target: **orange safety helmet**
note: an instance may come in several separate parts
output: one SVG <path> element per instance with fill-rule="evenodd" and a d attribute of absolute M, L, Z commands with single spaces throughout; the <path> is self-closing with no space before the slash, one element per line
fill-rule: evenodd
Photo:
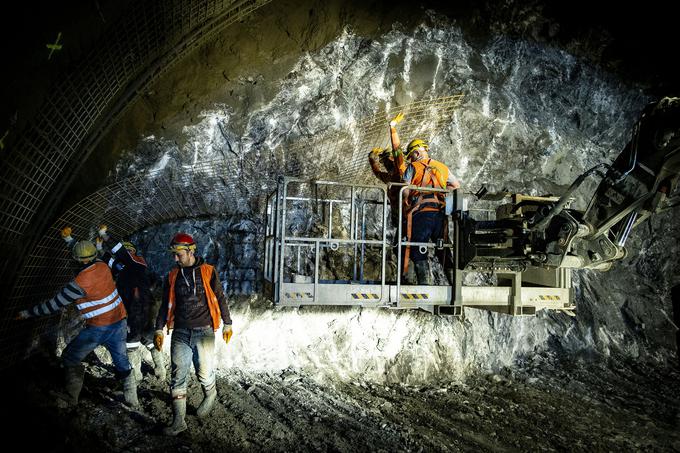
<path fill-rule="evenodd" d="M 181 232 L 176 234 L 172 239 L 170 246 L 170 252 L 176 252 L 180 250 L 196 250 L 196 244 L 192 236 L 185 233 Z"/>

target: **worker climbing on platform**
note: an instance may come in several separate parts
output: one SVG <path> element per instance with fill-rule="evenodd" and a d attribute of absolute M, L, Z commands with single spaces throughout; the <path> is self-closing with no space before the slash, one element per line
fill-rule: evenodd
<path fill-rule="evenodd" d="M 171 392 L 173 407 L 173 423 L 163 430 L 166 435 L 176 435 L 188 428 L 185 421 L 187 389 L 190 369 L 193 362 L 197 377 L 203 389 L 204 397 L 197 410 L 198 417 L 203 418 L 209 414 L 217 397 L 214 365 L 215 333 L 222 323 L 222 337 L 226 344 L 230 341 L 232 334 L 232 323 L 227 300 L 214 267 L 206 263 L 202 257 L 196 255 L 196 243 L 191 235 L 184 233 L 177 233 L 171 241 L 170 250 L 177 264 L 169 273 L 164 282 L 163 298 L 156 322 L 154 341 L 157 350 L 162 350 L 165 325 L 170 330 L 174 329 L 171 338 Z"/>
<path fill-rule="evenodd" d="M 137 253 L 137 249 L 131 242 L 115 240 L 109 236 L 107 225 L 101 225 L 99 231 L 99 237 L 96 242 L 97 249 L 102 255 L 102 260 L 107 263 L 112 269 L 117 288 L 128 314 L 128 332 L 126 342 L 128 356 L 138 382 L 143 378 L 141 366 L 143 360 L 141 347 L 146 347 L 150 352 L 153 363 L 154 375 L 163 381 L 167 377 L 162 353 L 154 348 L 153 337 L 154 333 L 153 322 L 150 318 L 150 310 L 153 304 L 153 299 L 150 288 L 150 280 L 145 259 Z"/>
<path fill-rule="evenodd" d="M 107 264 L 97 258 L 97 247 L 89 240 L 74 241 L 71 227 L 66 227 L 61 230 L 61 235 L 71 250 L 72 257 L 79 263 L 80 268 L 75 278 L 63 287 L 52 299 L 28 309 L 20 311 L 17 315 L 16 319 L 25 319 L 53 314 L 71 304 L 75 304 L 86 325 L 66 347 L 61 355 L 65 376 L 65 388 L 63 393 L 56 392 L 57 396 L 70 405 L 76 405 L 83 385 L 85 369 L 81 361 L 98 346 L 103 345 L 110 353 L 117 377 L 122 380 L 125 400 L 130 406 L 138 406 L 137 386 L 126 351 L 127 313 L 117 289 L 110 269 Z"/>
<path fill-rule="evenodd" d="M 402 232 L 408 241 L 422 243 L 430 241 L 443 245 L 448 240 L 448 221 L 446 217 L 446 193 L 441 193 L 404 189 Z M 405 154 L 408 164 L 402 164 L 400 159 L 397 163 L 399 169 L 404 168 L 402 181 L 407 184 L 424 188 L 443 189 L 459 189 L 460 183 L 446 165 L 429 157 L 429 146 L 426 141 L 416 138 L 409 143 Z M 413 262 L 418 285 L 431 285 L 432 281 L 427 254 L 422 252 L 419 247 L 405 246 L 403 254 L 403 274 L 406 279 L 410 258 Z M 436 253 L 450 284 L 453 284 L 455 269 L 450 249 L 439 247 Z M 396 129 L 396 118 L 390 124 L 393 147 L 401 145 Z"/>

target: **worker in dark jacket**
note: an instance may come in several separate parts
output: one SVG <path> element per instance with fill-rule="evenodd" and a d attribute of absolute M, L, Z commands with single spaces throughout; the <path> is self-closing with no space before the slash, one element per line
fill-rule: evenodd
<path fill-rule="evenodd" d="M 138 406 L 136 382 L 126 352 L 125 341 L 127 330 L 126 311 L 115 285 L 111 271 L 107 264 L 98 259 L 95 245 L 89 240 L 75 242 L 71 235 L 71 228 L 67 227 L 62 230 L 62 236 L 68 245 L 72 245 L 72 257 L 82 265 L 78 274 L 49 301 L 18 313 L 16 319 L 52 315 L 74 302 L 86 324 L 85 328 L 66 346 L 61 355 L 65 373 L 65 394 L 57 394 L 68 403 L 73 405 L 77 404 L 84 378 L 84 368 L 81 361 L 98 346 L 104 345 L 110 353 L 118 378 L 123 380 L 124 396 L 127 403 L 133 406 Z"/>
<path fill-rule="evenodd" d="M 186 411 L 186 394 L 190 368 L 193 361 L 198 379 L 203 388 L 204 398 L 197 410 L 198 417 L 206 417 L 213 407 L 217 395 L 214 365 L 215 333 L 223 323 L 222 336 L 227 344 L 232 336 L 232 323 L 227 300 L 214 267 L 204 262 L 203 258 L 195 256 L 196 244 L 193 238 L 185 233 L 178 233 L 172 238 L 171 251 L 177 264 L 170 272 L 164 283 L 163 297 L 156 323 L 155 344 L 158 350 L 162 349 L 164 336 L 163 329 L 167 324 L 168 330 L 174 329 L 171 340 L 171 394 L 173 402 L 173 423 L 164 429 L 166 435 L 176 435 L 188 428 L 185 421 Z"/>
<path fill-rule="evenodd" d="M 141 347 L 143 346 L 150 350 L 154 366 L 154 373 L 159 379 L 164 380 L 166 375 L 162 352 L 155 350 L 153 340 L 153 327 L 149 319 L 150 310 L 153 300 L 151 293 L 146 260 L 137 253 L 136 247 L 130 242 L 122 242 L 114 240 L 109 236 L 107 225 L 101 225 L 99 232 L 101 240 L 97 240 L 97 247 L 102 255 L 102 260 L 108 263 L 112 269 L 118 291 L 128 313 L 128 333 L 126 343 L 128 355 L 137 381 L 141 381 L 143 377 L 141 372 L 142 354 Z"/>

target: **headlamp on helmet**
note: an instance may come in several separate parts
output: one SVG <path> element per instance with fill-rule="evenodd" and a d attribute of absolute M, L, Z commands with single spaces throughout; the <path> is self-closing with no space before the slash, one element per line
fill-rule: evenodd
<path fill-rule="evenodd" d="M 418 149 L 418 148 L 422 147 L 426 150 L 424 151 L 429 151 L 429 146 L 426 141 L 425 141 L 421 139 L 414 139 L 408 144 L 407 148 L 406 157 L 410 157 L 414 150 Z"/>
<path fill-rule="evenodd" d="M 184 233 L 177 233 L 173 238 L 170 245 L 170 252 L 175 253 L 181 250 L 188 250 L 192 251 L 196 250 L 196 244 L 192 236 L 188 234 Z"/>

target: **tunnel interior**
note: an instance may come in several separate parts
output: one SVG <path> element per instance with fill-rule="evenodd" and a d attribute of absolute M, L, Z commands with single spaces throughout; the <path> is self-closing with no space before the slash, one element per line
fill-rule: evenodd
<path fill-rule="evenodd" d="M 680 450 L 678 402 L 678 307 L 673 298 L 679 283 L 677 208 L 655 215 L 637 228 L 627 244 L 628 255 L 607 272 L 580 270 L 572 274 L 576 317 L 552 310 L 521 318 L 471 308 L 462 319 L 418 311 L 329 306 L 277 308 L 264 296 L 263 269 L 267 198 L 283 176 L 375 185 L 366 157 L 372 146 L 389 146 L 388 120 L 399 111 L 407 114 L 399 130 L 405 138 L 426 137 L 436 158 L 447 164 L 471 194 L 482 186 L 533 195 L 562 194 L 577 176 L 600 162 L 612 162 L 627 143 L 640 112 L 650 102 L 680 93 L 672 59 L 675 40 L 671 13 L 655 1 L 633 9 L 612 2 L 555 4 L 540 1 L 402 2 L 224 0 L 204 1 L 77 2 L 17 8 L 12 26 L 2 30 L 6 59 L 0 127 L 2 170 L 2 321 L 3 385 L 11 395 L 9 407 L 17 414 L 10 429 L 35 433 L 31 442 L 50 451 L 189 449 L 378 451 L 541 450 Z M 159 433 L 171 416 L 168 382 L 146 373 L 139 387 L 141 409 L 133 410 L 120 403 L 120 388 L 111 371 L 111 357 L 102 349 L 89 356 L 83 398 L 76 409 L 61 407 L 50 392 L 61 383 L 59 353 L 83 324 L 75 312 L 17 322 L 16 312 L 51 298 L 77 270 L 58 232 L 68 224 L 78 239 L 93 239 L 103 222 L 115 236 L 135 242 L 150 265 L 157 308 L 163 278 L 175 264 L 168 252 L 169 239 L 179 230 L 195 236 L 199 254 L 215 266 L 231 305 L 235 338 L 216 347 L 219 401 L 214 415 L 206 421 L 194 417 L 201 390 L 194 376 L 190 386 L 188 432 L 171 439 Z M 308 232 L 318 212 L 301 209 L 290 228 Z M 575 196 L 575 205 L 584 209 L 597 185 L 589 181 Z M 482 272 L 469 277 L 481 283 L 495 277 Z"/>

